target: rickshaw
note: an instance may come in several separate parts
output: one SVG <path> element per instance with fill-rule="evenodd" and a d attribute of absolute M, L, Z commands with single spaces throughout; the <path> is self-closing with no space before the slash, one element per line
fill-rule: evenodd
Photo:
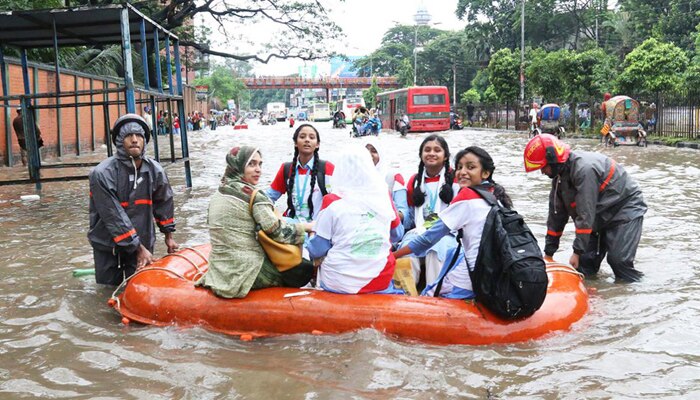
<path fill-rule="evenodd" d="M 551 103 L 549 104 L 545 104 L 538 112 L 538 125 L 532 133 L 532 136 L 544 133 L 555 135 L 559 138 L 563 137 L 565 133 L 565 128 L 560 123 L 561 110 L 557 104 Z"/>
<path fill-rule="evenodd" d="M 603 103 L 605 114 L 605 122 L 601 131 L 605 146 L 634 145 L 645 147 L 648 145 L 647 138 L 647 134 L 640 122 L 639 103 L 635 100 L 627 96 L 621 95 L 614 97 Z"/>

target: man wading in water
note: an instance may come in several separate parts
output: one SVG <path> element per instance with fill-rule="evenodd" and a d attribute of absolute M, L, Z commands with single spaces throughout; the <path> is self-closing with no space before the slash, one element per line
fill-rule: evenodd
<path fill-rule="evenodd" d="M 172 234 L 175 230 L 173 194 L 164 170 L 158 162 L 145 156 L 145 146 L 149 141 L 151 133 L 149 127 L 143 118 L 135 114 L 126 114 L 116 121 L 111 133 L 118 154 L 103 161 L 90 172 L 90 226 L 88 238 L 93 248 L 95 263 L 96 283 L 117 285 L 133 274 L 136 270 L 152 262 L 155 239 L 155 222 L 164 234 L 168 253 L 172 253 L 178 250 L 178 244 L 172 239 Z"/>

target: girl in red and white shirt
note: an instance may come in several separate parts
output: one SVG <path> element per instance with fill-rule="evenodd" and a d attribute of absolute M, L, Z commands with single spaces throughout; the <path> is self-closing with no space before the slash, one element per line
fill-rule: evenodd
<path fill-rule="evenodd" d="M 424 139 L 420 146 L 419 151 L 420 160 L 418 172 L 410 178 L 407 185 L 408 197 L 409 215 L 404 218 L 404 227 L 408 230 L 401 244 L 407 243 L 427 230 L 437 219 L 438 213 L 448 207 L 459 187 L 454 181 L 454 172 L 450 167 L 449 162 L 450 154 L 449 147 L 445 139 L 437 135 L 430 135 Z M 411 259 L 415 281 L 420 282 L 421 268 L 420 258 L 424 258 L 425 268 L 425 283 L 430 284 L 437 278 L 448 251 L 456 246 L 456 242 L 453 237 L 448 236 L 425 251 L 413 254 L 416 256 Z"/>
<path fill-rule="evenodd" d="M 453 268 L 447 270 L 448 264 L 440 271 L 439 277 L 444 277 L 439 295 L 443 297 L 464 299 L 474 297 L 469 271 L 473 271 L 477 259 L 484 226 L 491 207 L 472 187 L 480 186 L 489 189 L 504 207 L 511 208 L 513 203 L 504 188 L 493 181 L 494 161 L 485 150 L 476 146 L 471 146 L 459 152 L 455 159 L 455 171 L 460 190 L 449 206 L 440 212 L 437 220 L 431 228 L 394 253 L 396 258 L 423 251 L 446 237 L 455 242 L 454 237 L 449 233 L 461 230 L 463 234 L 461 241 L 464 251 Z M 424 290 L 423 295 L 434 296 L 435 281 Z"/>
<path fill-rule="evenodd" d="M 292 162 L 283 163 L 277 173 L 267 192 L 268 197 L 274 202 L 280 198 L 282 194 L 287 193 L 287 208 L 283 215 L 289 218 L 307 222 L 315 219 L 320 210 L 324 195 L 330 192 L 332 175 L 334 168 L 333 164 L 319 158 L 320 134 L 312 125 L 302 124 L 294 132 L 293 139 L 295 148 Z"/>

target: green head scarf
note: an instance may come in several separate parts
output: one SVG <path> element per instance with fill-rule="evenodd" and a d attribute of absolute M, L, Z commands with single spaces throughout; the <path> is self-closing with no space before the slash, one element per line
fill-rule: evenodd
<path fill-rule="evenodd" d="M 243 181 L 244 169 L 256 152 L 259 153 L 259 149 L 251 146 L 233 147 L 226 156 L 227 166 L 223 176 L 218 190 L 223 194 L 231 195 L 248 202 L 252 193 L 255 188 L 252 184 Z"/>

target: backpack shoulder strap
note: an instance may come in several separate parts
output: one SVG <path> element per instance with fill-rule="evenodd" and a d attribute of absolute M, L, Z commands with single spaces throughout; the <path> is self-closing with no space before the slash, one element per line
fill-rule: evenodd
<path fill-rule="evenodd" d="M 463 230 L 459 229 L 456 238 L 458 245 L 454 254 L 447 269 L 435 287 L 434 293 L 433 297 L 439 297 L 443 282 L 445 278 L 449 272 L 455 265 L 459 256 L 461 250 L 462 244 L 461 240 L 463 236 Z M 466 260 L 466 253 L 465 255 L 465 262 Z"/>
<path fill-rule="evenodd" d="M 498 205 L 498 201 L 497 198 L 493 195 L 494 194 L 483 187 L 475 186 L 473 187 L 469 187 L 473 190 L 487 202 L 490 206 Z"/>
<path fill-rule="evenodd" d="M 286 186 L 288 180 L 290 175 L 291 169 L 291 162 L 284 162 L 283 165 L 283 175 L 285 186 Z"/>
<path fill-rule="evenodd" d="M 319 188 L 323 196 L 328 195 L 325 184 L 326 168 L 326 161 L 324 160 L 320 160 L 319 158 L 318 162 L 317 175 L 317 180 L 316 180 L 319 186 Z"/>

